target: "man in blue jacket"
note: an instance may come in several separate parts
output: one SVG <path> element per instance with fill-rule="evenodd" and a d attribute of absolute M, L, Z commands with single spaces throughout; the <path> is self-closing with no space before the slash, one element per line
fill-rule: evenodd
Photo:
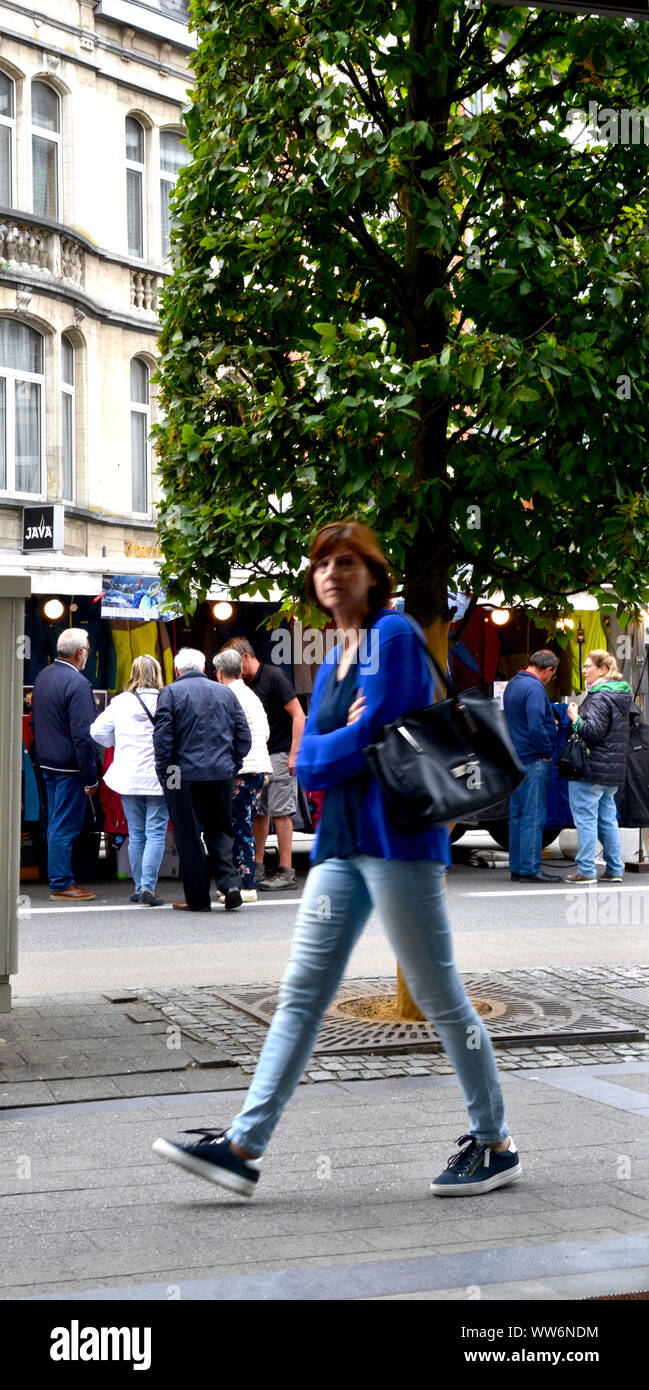
<path fill-rule="evenodd" d="M 94 898 L 95 894 L 75 883 L 71 866 L 72 845 L 82 829 L 88 797 L 98 789 L 97 750 L 88 730 L 98 714 L 89 682 L 82 674 L 89 652 L 89 642 L 87 630 L 70 628 L 58 635 L 56 660 L 37 674 L 32 695 L 32 722 L 35 744 L 35 756 L 41 770 L 46 789 L 48 813 L 48 873 L 51 899 L 86 901 Z"/>
<path fill-rule="evenodd" d="M 251 745 L 250 730 L 240 702 L 230 688 L 206 678 L 204 654 L 194 649 L 182 648 L 174 658 L 175 682 L 160 692 L 155 713 L 153 736 L 156 770 L 163 789 L 175 835 L 186 899 L 172 904 L 179 910 L 211 911 L 210 882 L 212 875 L 228 910 L 241 906 L 240 880 L 233 866 L 232 784 Z"/>
<path fill-rule="evenodd" d="M 545 689 L 556 673 L 558 658 L 550 650 L 540 650 L 531 656 L 527 669 L 518 672 L 507 685 L 504 694 L 504 710 L 511 738 L 519 758 L 529 771 L 526 779 L 510 797 L 509 854 L 510 876 L 512 880 L 551 883 L 561 882 L 561 876 L 542 871 L 542 834 L 547 812 L 547 794 L 553 756 L 556 746 L 556 722 Z"/>

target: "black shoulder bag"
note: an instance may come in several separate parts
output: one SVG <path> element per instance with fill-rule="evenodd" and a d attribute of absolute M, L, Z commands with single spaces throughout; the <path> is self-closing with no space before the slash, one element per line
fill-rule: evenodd
<path fill-rule="evenodd" d="M 510 795 L 527 775 L 511 742 L 504 714 L 498 702 L 474 688 L 458 693 L 424 643 L 418 637 L 433 675 L 447 691 L 448 698 L 383 726 L 375 742 L 363 750 L 370 769 L 382 788 L 390 818 L 401 832 L 415 834 L 474 815 Z"/>

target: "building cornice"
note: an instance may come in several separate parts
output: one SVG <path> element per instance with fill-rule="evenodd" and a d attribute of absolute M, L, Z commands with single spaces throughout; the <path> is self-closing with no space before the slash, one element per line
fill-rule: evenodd
<path fill-rule="evenodd" d="M 154 88 L 147 87 L 114 74 L 99 64 L 63 48 L 11 29 L 3 23 L 2 30 L 3 40 L 9 40 L 54 55 L 62 60 L 82 67 L 121 87 L 163 100 L 182 109 L 185 101 Z M 186 82 L 191 73 L 187 68 L 175 68 L 133 50 L 128 50 L 126 55 L 130 61 L 169 77 L 173 77 Z M 97 37 L 93 32 L 57 22 L 55 26 L 80 38 L 88 38 L 89 31 L 93 39 L 94 47 L 123 59 L 126 52 L 122 47 Z M 10 0 L 2 0 L 0 8 L 9 9 L 27 16 L 32 20 L 36 17 L 32 12 Z M 41 20 L 54 27 L 54 21 L 43 15 Z"/>
<path fill-rule="evenodd" d="M 118 310 L 112 310 L 99 305 L 83 292 L 73 288 L 57 287 L 37 276 L 35 272 L 14 273 L 7 271 L 0 274 L 0 284 L 18 290 L 26 289 L 32 292 L 70 305 L 81 310 L 81 314 L 98 322 L 117 326 L 156 337 L 159 331 L 159 321 L 157 316 L 144 321 L 137 315 Z"/>
<path fill-rule="evenodd" d="M 151 274 L 165 278 L 170 272 L 160 265 L 152 264 L 133 257 L 109 250 L 98 245 L 72 226 L 49 218 L 16 208 L 0 206 L 0 219 L 18 220 L 32 226 L 48 230 L 75 242 L 85 251 L 98 258 L 139 272 Z"/>
<path fill-rule="evenodd" d="M 65 518 L 88 521 L 96 524 L 123 528 L 127 527 L 133 530 L 156 533 L 158 524 L 153 520 L 108 514 L 77 507 L 71 504 L 63 503 Z M 0 499 L 0 511 L 11 511 L 20 515 L 25 506 L 52 505 L 52 499 L 31 503 L 25 499 L 20 500 L 4 497 Z M 106 562 L 99 559 L 98 564 Z M 78 557 L 84 559 L 89 557 Z"/>

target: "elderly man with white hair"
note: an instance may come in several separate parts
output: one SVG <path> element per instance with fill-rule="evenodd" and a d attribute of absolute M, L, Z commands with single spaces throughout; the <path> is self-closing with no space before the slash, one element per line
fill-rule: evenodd
<path fill-rule="evenodd" d="M 240 879 L 233 866 L 232 784 L 251 745 L 251 736 L 241 704 L 233 692 L 205 676 L 205 656 L 198 650 L 182 647 L 174 658 L 175 682 L 161 691 L 156 707 L 153 736 L 156 771 L 165 796 L 176 839 L 186 900 L 173 903 L 176 910 L 211 911 L 210 884 L 212 876 L 228 910 L 241 906 Z"/>
<path fill-rule="evenodd" d="M 87 901 L 96 895 L 74 882 L 71 863 L 73 845 L 82 828 L 88 796 L 98 789 L 97 751 L 89 731 L 97 712 L 90 684 L 82 674 L 89 654 L 89 639 L 87 630 L 70 628 L 58 635 L 56 660 L 37 675 L 32 694 L 32 718 L 36 758 L 41 770 L 46 790 L 48 813 L 48 873 L 51 899 Z"/>

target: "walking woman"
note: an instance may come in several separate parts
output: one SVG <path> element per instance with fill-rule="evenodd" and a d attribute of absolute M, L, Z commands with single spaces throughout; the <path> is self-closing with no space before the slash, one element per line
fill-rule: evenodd
<path fill-rule="evenodd" d="M 509 1135 L 494 1054 L 484 1026 L 467 998 L 453 962 L 450 927 L 444 903 L 444 875 L 448 860 L 448 834 L 439 828 L 417 835 L 404 835 L 390 822 L 379 785 L 368 772 L 363 752 L 383 725 L 432 702 L 432 684 L 420 639 L 408 620 L 386 607 L 393 589 L 387 564 L 375 535 L 361 523 L 344 521 L 321 529 L 312 546 L 306 580 L 308 596 L 333 618 L 343 640 L 319 669 L 296 768 L 302 784 L 326 792 L 309 874 L 300 906 L 292 949 L 277 1008 L 243 1107 L 227 1130 L 189 1131 L 203 1136 L 196 1142 L 185 1144 L 158 1139 L 153 1151 L 190 1171 L 244 1195 L 253 1196 L 259 1176 L 259 1160 L 311 1054 L 323 1014 L 333 998 L 352 951 L 373 908 L 377 908 L 413 998 L 436 1029 L 457 1072 L 469 1114 L 470 1130 L 430 1190 L 440 1196 L 480 1194 L 520 1177 L 519 1155 Z"/>
<path fill-rule="evenodd" d="M 165 800 L 155 768 L 153 744 L 153 721 L 159 692 L 163 686 L 161 667 L 155 658 L 144 654 L 133 661 L 130 678 L 124 692 L 114 698 L 90 728 L 91 738 L 104 747 L 115 747 L 115 756 L 104 778 L 107 785 L 120 794 L 128 826 L 128 850 L 135 889 L 130 901 L 149 906 L 162 906 L 163 901 L 155 892 L 160 865 L 164 854 L 168 814 Z"/>
<path fill-rule="evenodd" d="M 601 840 L 606 864 L 603 880 L 621 882 L 623 878 L 623 863 L 615 800 L 616 790 L 624 782 L 630 731 L 629 714 L 632 702 L 632 690 L 617 668 L 614 656 L 603 650 L 589 652 L 584 667 L 587 696 L 578 707 L 575 701 L 568 705 L 567 715 L 589 749 L 588 770 L 584 780 L 568 781 L 569 802 L 578 837 L 577 870 L 563 881 L 570 883 L 593 883 L 597 881 L 596 862 L 597 839 Z"/>

